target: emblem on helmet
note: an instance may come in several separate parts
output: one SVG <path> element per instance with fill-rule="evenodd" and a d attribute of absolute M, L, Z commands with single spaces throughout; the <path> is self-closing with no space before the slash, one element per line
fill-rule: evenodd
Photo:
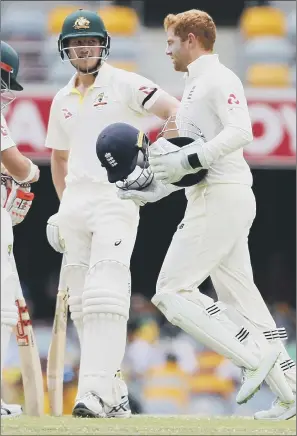
<path fill-rule="evenodd" d="M 80 17 L 78 18 L 77 18 L 73 26 L 75 30 L 76 29 L 78 30 L 81 29 L 89 29 L 90 25 L 90 21 L 84 17 Z"/>

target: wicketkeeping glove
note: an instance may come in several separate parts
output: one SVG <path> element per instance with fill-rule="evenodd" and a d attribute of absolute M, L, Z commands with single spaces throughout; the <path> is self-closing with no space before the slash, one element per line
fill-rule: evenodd
<path fill-rule="evenodd" d="M 173 192 L 184 188 L 177 187 L 173 185 L 165 185 L 160 181 L 154 179 L 149 186 L 141 190 L 123 190 L 119 189 L 117 193 L 118 197 L 123 200 L 127 200 L 129 199 L 133 201 L 137 206 L 144 206 L 147 202 L 150 203 L 156 202 L 169 195 Z"/>

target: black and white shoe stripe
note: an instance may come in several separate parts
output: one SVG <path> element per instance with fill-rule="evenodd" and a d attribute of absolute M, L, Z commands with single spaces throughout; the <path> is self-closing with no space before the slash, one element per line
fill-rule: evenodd
<path fill-rule="evenodd" d="M 124 412 L 131 411 L 129 402 L 128 397 L 125 397 L 123 402 L 116 406 L 112 407 L 108 413 L 108 415 L 122 411 Z"/>

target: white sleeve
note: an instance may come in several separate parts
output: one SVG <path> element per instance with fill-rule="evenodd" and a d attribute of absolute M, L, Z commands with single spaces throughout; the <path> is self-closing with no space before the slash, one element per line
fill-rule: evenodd
<path fill-rule="evenodd" d="M 203 145 L 200 153 L 199 151 L 199 158 L 202 165 L 207 168 L 214 162 L 220 158 L 242 148 L 253 140 L 252 126 L 249 114 L 248 107 L 242 84 L 239 78 L 235 75 L 222 81 L 212 90 L 212 94 L 210 98 L 211 105 L 215 113 L 223 126 L 223 130 L 214 138 Z"/>
<path fill-rule="evenodd" d="M 45 142 L 45 147 L 53 149 L 62 150 L 69 150 L 69 142 L 66 134 L 61 124 L 61 121 L 59 117 L 60 111 L 60 106 L 58 101 L 56 97 L 53 100 L 50 111 L 49 121 L 47 130 L 47 134 Z"/>
<path fill-rule="evenodd" d="M 16 146 L 15 142 L 12 140 L 7 124 L 3 115 L 1 113 L 1 152 L 9 148 Z"/>
<path fill-rule="evenodd" d="M 141 114 L 147 114 L 152 106 L 164 92 L 160 87 L 148 79 L 141 76 L 135 73 L 130 73 L 129 81 L 126 88 L 128 96 L 128 104 L 130 108 Z"/>

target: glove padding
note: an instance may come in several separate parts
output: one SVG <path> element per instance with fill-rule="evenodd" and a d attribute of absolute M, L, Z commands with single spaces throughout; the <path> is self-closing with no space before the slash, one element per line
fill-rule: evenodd
<path fill-rule="evenodd" d="M 16 183 L 11 177 L 11 187 L 7 188 L 7 200 L 5 204 L 5 208 L 10 214 L 13 226 L 20 224 L 24 219 L 32 206 L 32 202 L 34 198 L 34 194 L 30 192 L 31 188 L 30 183 L 20 184 Z"/>
<path fill-rule="evenodd" d="M 193 169 L 188 162 L 187 151 L 192 149 L 192 143 L 181 148 L 173 144 L 162 137 L 161 137 L 149 147 L 149 162 L 156 179 L 161 181 L 165 184 L 170 184 L 178 182 L 186 175 L 196 173 L 203 168 L 199 168 Z"/>
<path fill-rule="evenodd" d="M 173 192 L 178 190 L 183 189 L 172 185 L 165 185 L 159 181 L 154 178 L 149 186 L 141 190 L 124 190 L 120 189 L 116 192 L 119 198 L 125 200 L 131 200 L 138 206 L 144 206 L 147 202 L 151 203 L 156 202 L 167 196 Z"/>
<path fill-rule="evenodd" d="M 65 245 L 64 241 L 60 236 L 58 224 L 58 213 L 56 213 L 49 218 L 47 222 L 46 232 L 48 241 L 54 250 L 60 253 L 64 253 L 65 251 Z"/>

